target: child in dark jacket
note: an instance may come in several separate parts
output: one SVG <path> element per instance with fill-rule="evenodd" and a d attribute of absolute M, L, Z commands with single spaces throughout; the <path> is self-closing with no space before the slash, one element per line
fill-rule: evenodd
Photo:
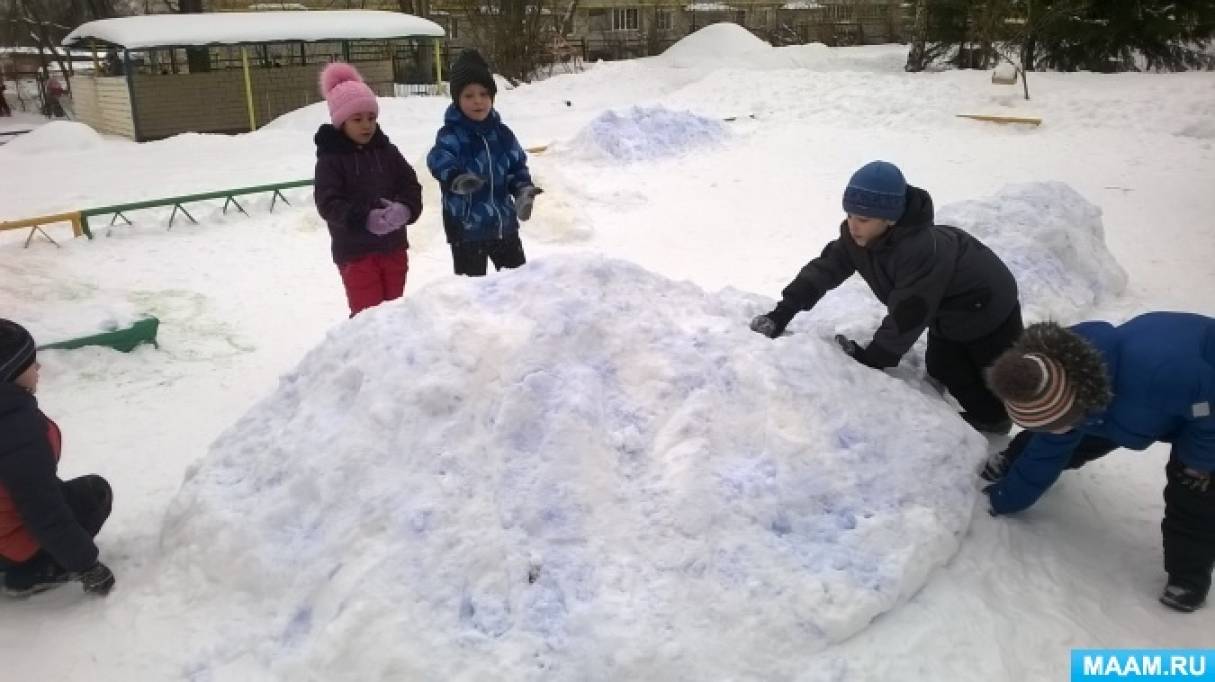
<path fill-rule="evenodd" d="M 376 97 L 352 65 L 334 62 L 321 72 L 321 90 L 327 102 L 332 124 L 322 124 L 313 138 L 317 146 L 314 193 L 317 209 L 327 223 L 332 239 L 331 252 L 345 286 L 351 317 L 362 310 L 402 296 L 408 268 L 406 225 L 415 222 L 422 211 L 421 190 L 414 170 L 377 124 L 379 108 Z"/>
<path fill-rule="evenodd" d="M 1066 329 L 1052 322 L 1031 325 L 1014 347 L 998 358 L 987 374 L 993 390 L 1004 401 L 1013 420 L 1024 429 L 988 466 L 982 477 L 996 482 L 986 488 L 993 516 L 1015 513 L 1032 506 L 1066 469 L 1074 469 L 1123 447 L 1140 451 L 1160 441 L 1171 444 L 1171 456 L 1165 468 L 1164 512 L 1161 526 L 1167 584 L 1159 598 L 1167 606 L 1186 613 L 1201 607 L 1210 589 L 1215 561 L 1215 378 L 1215 318 L 1186 313 L 1152 311 L 1116 327 L 1104 322 L 1085 322 Z"/>
<path fill-rule="evenodd" d="M 519 234 L 519 222 L 530 219 L 534 198 L 543 191 L 534 186 L 527 165 L 527 157 L 512 131 L 503 123 L 493 105 L 496 87 L 487 64 L 475 50 L 464 50 L 452 67 L 450 83 L 453 100 L 445 115 L 445 121 L 427 158 L 428 168 L 442 188 L 444 229 L 452 252 L 454 273 L 479 277 L 486 273 L 488 259 L 498 269 L 520 267 L 526 260 Z"/>
<path fill-rule="evenodd" d="M 4 575 L 4 593 L 21 598 L 74 580 L 82 582 L 85 592 L 106 596 L 116 582 L 111 571 L 98 560 L 98 550 L 93 540 L 110 514 L 113 495 L 109 485 L 101 476 L 89 475 L 65 482 L 56 477 L 62 439 L 59 427 L 39 410 L 35 394 L 39 377 L 34 340 L 22 326 L 0 318 L 0 502 L 0 569 Z"/>
<path fill-rule="evenodd" d="M 751 330 L 777 339 L 798 312 L 811 309 L 821 297 L 858 272 L 889 312 L 866 347 L 837 334 L 836 341 L 849 356 L 861 363 L 877 369 L 893 367 L 927 329 L 926 372 L 945 386 L 963 408 L 961 417 L 979 432 L 1007 433 L 1012 426 L 1004 407 L 985 385 L 983 371 L 1019 337 L 1022 327 L 1016 280 L 1000 258 L 977 239 L 956 227 L 935 224 L 932 197 L 924 190 L 907 184 L 898 168 L 888 162 L 874 161 L 856 171 L 842 197 L 847 219 L 840 224 L 840 236 L 827 244 L 819 257 L 809 262 L 783 291 L 781 302 L 770 312 L 752 319 Z"/>

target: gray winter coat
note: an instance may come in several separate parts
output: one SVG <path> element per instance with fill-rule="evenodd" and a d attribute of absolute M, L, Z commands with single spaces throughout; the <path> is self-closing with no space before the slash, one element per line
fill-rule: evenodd
<path fill-rule="evenodd" d="M 869 362 L 878 367 L 894 367 L 926 329 L 946 339 L 961 342 L 974 341 L 996 330 L 1018 306 L 1018 290 L 1014 277 L 999 257 L 973 236 L 956 227 L 935 224 L 931 197 L 924 189 L 908 186 L 905 212 L 898 222 L 867 247 L 861 247 L 851 238 L 846 221 L 840 224 L 840 237 L 826 245 L 821 255 L 804 266 L 792 283 L 784 289 L 775 315 L 792 317 L 798 311 L 811 309 L 826 292 L 839 286 L 854 273 L 859 273 L 880 301 L 888 307 L 888 313 L 864 353 Z"/>

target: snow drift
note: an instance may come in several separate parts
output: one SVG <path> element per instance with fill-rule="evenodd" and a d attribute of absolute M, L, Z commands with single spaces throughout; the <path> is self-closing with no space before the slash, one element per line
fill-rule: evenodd
<path fill-rule="evenodd" d="M 324 679 L 628 679 L 791 678 L 801 656 L 846 638 L 920 588 L 930 571 L 951 557 L 970 518 L 984 442 L 940 400 L 848 360 L 830 340 L 804 336 L 772 342 L 746 330 L 743 296 L 675 282 L 622 262 L 587 255 L 542 259 L 503 276 L 437 283 L 340 326 L 194 466 L 169 513 L 163 536 L 168 563 L 165 577 L 200 616 L 229 624 L 199 651 L 190 675 Z"/>

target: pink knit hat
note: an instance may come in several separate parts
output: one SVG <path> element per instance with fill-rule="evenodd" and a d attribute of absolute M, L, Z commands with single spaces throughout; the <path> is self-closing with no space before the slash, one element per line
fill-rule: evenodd
<path fill-rule="evenodd" d="M 327 101 L 332 124 L 339 128 L 348 119 L 357 113 L 374 113 L 378 115 L 379 109 L 376 95 L 363 81 L 362 77 L 351 64 L 336 62 L 325 67 L 320 73 L 320 91 Z"/>

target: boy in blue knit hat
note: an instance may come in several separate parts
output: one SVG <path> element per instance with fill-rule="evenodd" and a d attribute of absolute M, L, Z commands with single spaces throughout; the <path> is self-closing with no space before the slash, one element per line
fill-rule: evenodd
<path fill-rule="evenodd" d="M 1002 402 L 989 391 L 984 379 L 984 370 L 1020 336 L 1022 329 L 1017 283 L 1005 264 L 979 240 L 955 227 L 935 224 L 932 200 L 927 191 L 907 184 L 899 168 L 886 161 L 872 161 L 853 173 L 841 202 L 848 217 L 840 224 L 840 236 L 826 245 L 820 256 L 807 263 L 783 291 L 781 300 L 771 312 L 753 318 L 751 329 L 775 340 L 798 312 L 811 309 L 821 297 L 858 272 L 889 312 L 867 345 L 862 345 L 841 335 L 834 337 L 846 354 L 862 364 L 877 369 L 893 367 L 927 329 L 926 368 L 929 375 L 944 385 L 964 409 L 960 416 L 980 432 L 1001 434 L 1009 431 L 1012 424 Z"/>

